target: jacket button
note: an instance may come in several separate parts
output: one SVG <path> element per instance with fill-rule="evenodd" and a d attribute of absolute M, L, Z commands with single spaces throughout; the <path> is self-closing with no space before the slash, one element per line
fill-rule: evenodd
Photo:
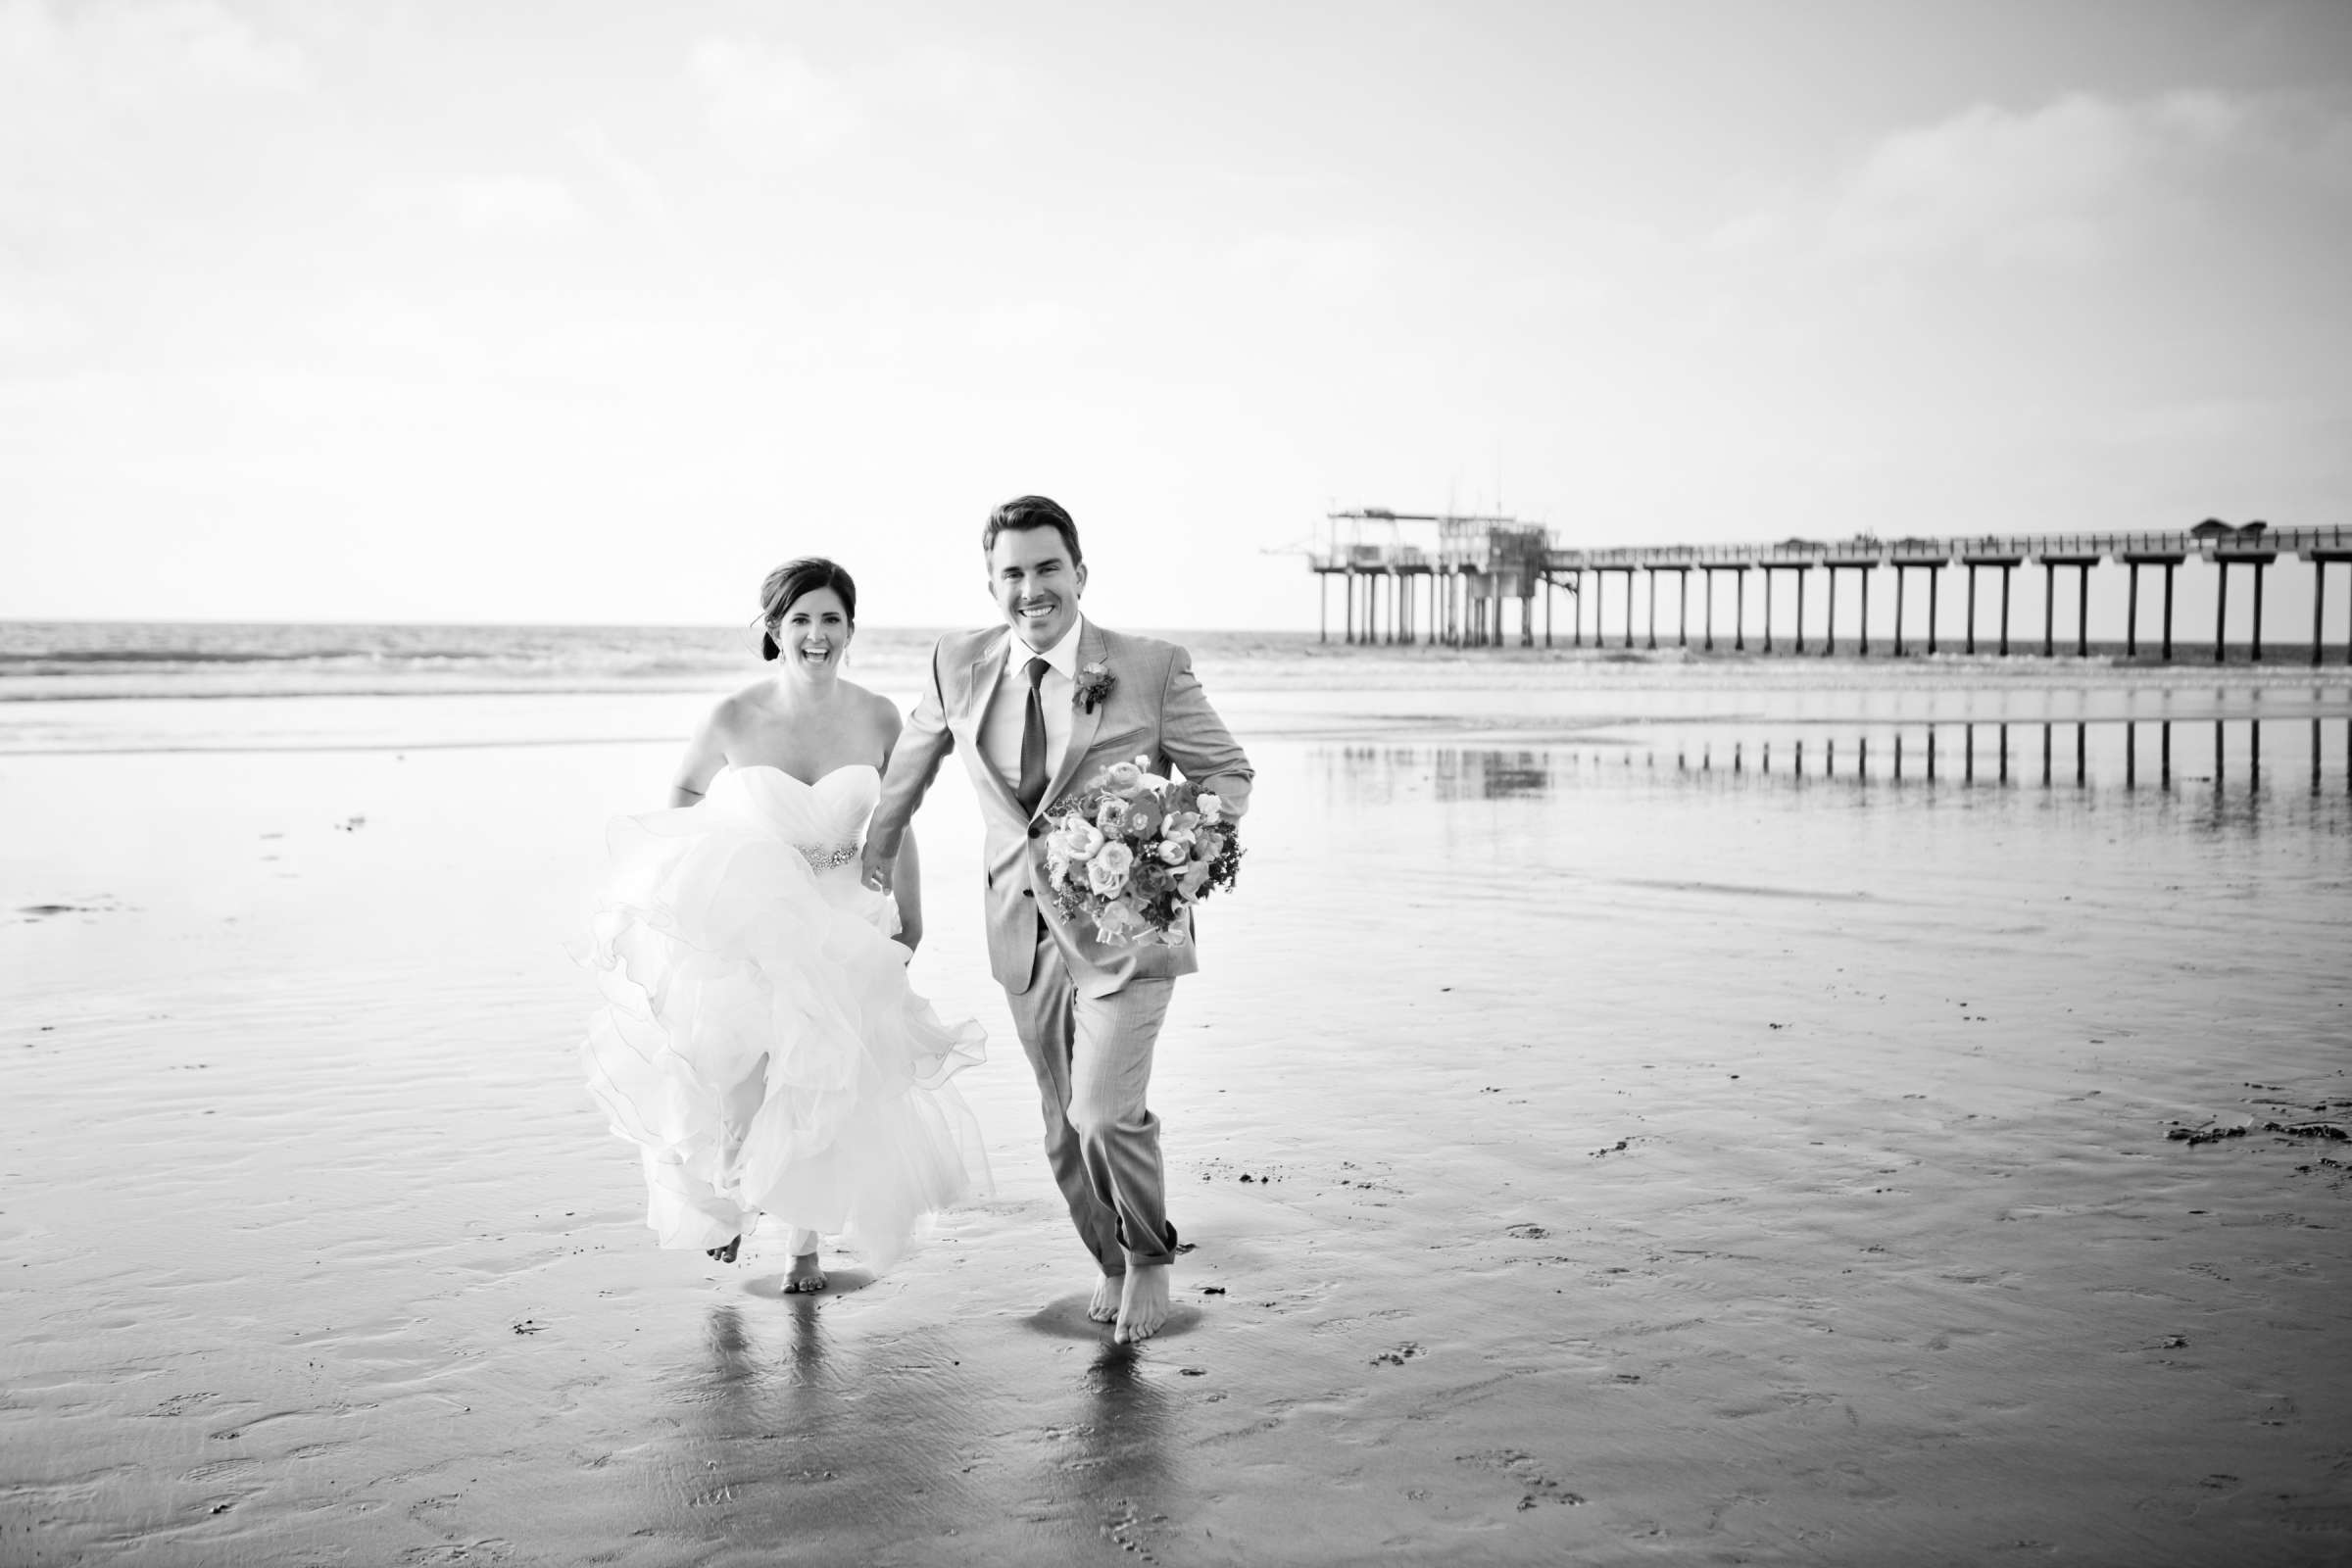
<path fill-rule="evenodd" d="M 1034 898 L 1034 893 L 1033 889 L 1025 888 L 1021 890 L 1023 898 Z"/>
<path fill-rule="evenodd" d="M 1032 841 L 1041 837 L 1043 830 L 1041 826 L 1033 823 L 1027 828 L 1027 835 Z"/>

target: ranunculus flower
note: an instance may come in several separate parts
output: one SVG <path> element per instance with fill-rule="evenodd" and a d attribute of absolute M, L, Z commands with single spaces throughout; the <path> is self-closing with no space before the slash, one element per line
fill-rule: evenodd
<path fill-rule="evenodd" d="M 1125 800 L 1109 799 L 1102 802 L 1098 809 L 1095 825 L 1105 834 L 1114 834 L 1120 831 L 1127 817 L 1129 806 Z"/>
<path fill-rule="evenodd" d="M 1205 822 L 1214 822 L 1219 817 L 1222 808 L 1221 798 L 1213 792 L 1203 792 L 1198 798 L 1196 805 L 1201 820 Z"/>
<path fill-rule="evenodd" d="M 1166 865 L 1175 866 L 1184 864 L 1190 858 L 1190 846 L 1183 841 L 1171 839 L 1161 842 L 1157 848 L 1158 858 Z"/>
<path fill-rule="evenodd" d="M 1111 841 L 1105 843 L 1093 858 L 1092 865 L 1105 868 L 1110 874 L 1124 878 L 1132 867 L 1135 854 L 1126 843 Z"/>
<path fill-rule="evenodd" d="M 1138 788 L 1142 778 L 1142 768 L 1133 762 L 1121 761 L 1110 765 L 1104 772 L 1104 787 L 1115 792 L 1126 793 Z"/>
<path fill-rule="evenodd" d="M 1148 924 L 1131 899 L 1117 897 L 1093 913 L 1099 939 L 1108 942 L 1118 941 L 1148 930 Z"/>

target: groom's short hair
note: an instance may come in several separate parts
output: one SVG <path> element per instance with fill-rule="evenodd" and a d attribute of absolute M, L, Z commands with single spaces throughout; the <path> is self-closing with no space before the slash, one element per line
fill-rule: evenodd
<path fill-rule="evenodd" d="M 991 553 L 1000 533 L 1006 531 L 1024 531 L 1052 527 L 1060 535 L 1073 569 L 1084 564 L 1076 524 L 1066 510 L 1051 499 L 1040 495 L 1025 495 L 1004 503 L 993 510 L 984 525 L 983 540 L 984 555 Z"/>

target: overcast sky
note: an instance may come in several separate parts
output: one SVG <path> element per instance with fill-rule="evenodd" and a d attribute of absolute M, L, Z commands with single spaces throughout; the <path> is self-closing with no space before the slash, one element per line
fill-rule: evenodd
<path fill-rule="evenodd" d="M 1062 499 L 1085 528 L 1099 618 L 1146 626 L 1312 626 L 1316 595 L 1297 556 L 1328 506 L 1503 508 L 1592 546 L 1903 532 L 2180 527 L 2205 516 L 2352 524 L 2352 4 L 2307 3 L 1757 4 L 844 6 L 565 0 L 562 4 L 0 0 L 0 616 L 740 621 L 777 560 L 822 551 L 859 575 L 866 620 L 927 625 L 984 618 L 976 526 L 993 502 L 1032 489 Z"/>

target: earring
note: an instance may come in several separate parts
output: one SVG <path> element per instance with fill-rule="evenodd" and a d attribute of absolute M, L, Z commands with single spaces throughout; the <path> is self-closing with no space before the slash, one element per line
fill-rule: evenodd
<path fill-rule="evenodd" d="M 773 636 L 771 631 L 763 631 L 761 643 L 761 656 L 764 661 L 773 662 L 779 658 L 780 649 Z"/>

